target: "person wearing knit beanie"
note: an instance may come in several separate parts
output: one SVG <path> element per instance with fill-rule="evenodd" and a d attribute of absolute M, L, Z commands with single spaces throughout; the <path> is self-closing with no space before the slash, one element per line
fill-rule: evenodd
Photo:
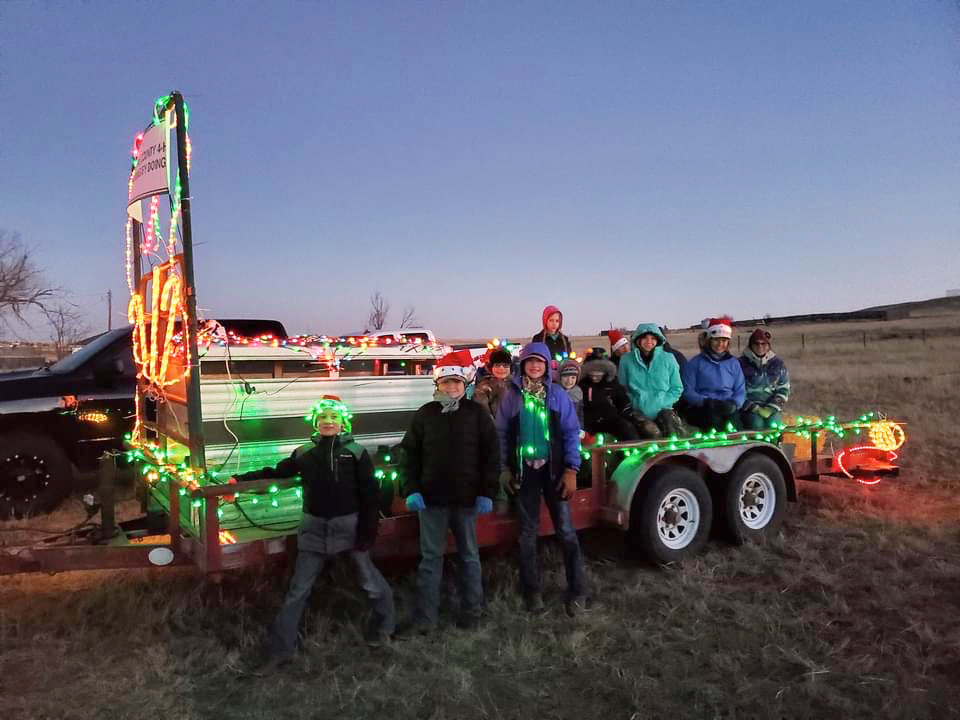
<path fill-rule="evenodd" d="M 739 359 L 745 379 L 746 393 L 746 402 L 741 412 L 741 419 L 744 429 L 757 430 L 767 429 L 781 423 L 783 407 L 789 398 L 790 390 L 789 374 L 783 360 L 771 350 L 771 333 L 764 329 L 757 327 L 750 336 L 747 348 Z"/>
<path fill-rule="evenodd" d="M 486 373 L 476 384 L 472 400 L 485 407 L 492 417 L 496 417 L 500 399 L 511 374 L 513 363 L 512 353 L 503 347 L 495 347 L 487 353 L 485 365 Z"/>
<path fill-rule="evenodd" d="M 578 420 L 582 433 L 584 425 L 583 406 L 583 395 L 581 390 L 577 384 L 580 378 L 581 371 L 580 364 L 575 360 L 569 359 L 560 364 L 558 371 L 558 381 L 561 386 L 567 393 L 576 410 Z"/>

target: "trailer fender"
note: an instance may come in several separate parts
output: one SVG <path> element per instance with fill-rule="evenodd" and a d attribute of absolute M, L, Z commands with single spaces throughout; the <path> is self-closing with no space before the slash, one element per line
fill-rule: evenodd
<path fill-rule="evenodd" d="M 691 468 L 706 476 L 710 472 L 722 476 L 730 472 L 740 459 L 749 453 L 762 453 L 775 461 L 783 472 L 789 500 L 796 500 L 796 491 L 791 464 L 782 451 L 777 446 L 761 441 L 721 447 L 690 449 L 664 453 L 643 460 L 636 456 L 629 456 L 622 461 L 610 478 L 605 516 L 617 518 L 616 524 L 628 530 L 630 513 L 636 492 L 645 485 L 645 480 L 655 468 L 671 464 Z"/>

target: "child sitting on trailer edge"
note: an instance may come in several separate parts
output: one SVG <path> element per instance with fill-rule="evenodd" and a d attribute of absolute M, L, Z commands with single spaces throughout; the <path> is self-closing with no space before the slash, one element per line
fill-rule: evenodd
<path fill-rule="evenodd" d="M 314 583 L 326 564 L 339 554 L 350 553 L 361 586 L 369 598 L 372 615 L 365 632 L 365 639 L 373 647 L 389 639 L 394 630 L 395 614 L 392 590 L 372 561 L 369 551 L 375 540 L 379 521 L 379 488 L 374 476 L 374 468 L 367 451 L 352 439 L 349 409 L 335 396 L 325 396 L 311 408 L 308 420 L 316 430 L 311 442 L 300 447 L 274 467 L 268 467 L 236 476 L 236 480 L 302 477 L 303 517 L 297 539 L 298 549 L 294 573 L 280 611 L 268 630 L 264 658 L 258 670 L 266 673 L 290 661 L 295 652 L 301 623 Z"/>

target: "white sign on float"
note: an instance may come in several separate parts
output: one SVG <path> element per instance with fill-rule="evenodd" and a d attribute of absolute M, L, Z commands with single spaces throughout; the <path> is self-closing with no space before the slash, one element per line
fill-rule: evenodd
<path fill-rule="evenodd" d="M 151 126 L 145 133 L 139 147 L 139 153 L 136 167 L 134 171 L 128 206 L 136 206 L 130 214 L 135 216 L 140 208 L 137 204 L 141 199 L 155 195 L 169 192 L 169 123 L 164 119 L 160 124 Z"/>

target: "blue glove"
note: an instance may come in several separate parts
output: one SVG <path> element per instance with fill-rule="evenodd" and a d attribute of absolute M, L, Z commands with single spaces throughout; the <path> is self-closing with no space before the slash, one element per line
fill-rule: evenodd
<path fill-rule="evenodd" d="M 410 495 L 406 498 L 406 508 L 412 512 L 419 512 L 425 510 L 426 508 L 425 502 L 421 493 L 417 492 Z"/>
<path fill-rule="evenodd" d="M 484 496 L 478 496 L 476 499 L 474 508 L 477 515 L 483 515 L 492 512 L 493 508 L 493 502 L 491 498 Z"/>

